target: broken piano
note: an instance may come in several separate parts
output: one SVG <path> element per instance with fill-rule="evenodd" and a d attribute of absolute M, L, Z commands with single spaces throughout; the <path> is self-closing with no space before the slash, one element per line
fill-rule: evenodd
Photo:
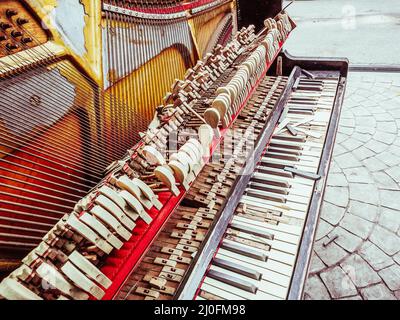
<path fill-rule="evenodd" d="M 57 300 L 64 299 L 164 300 L 169 299 L 221 300 L 240 299 L 301 299 L 306 278 L 344 95 L 348 65 L 347 59 L 296 58 L 281 49 L 296 25 L 283 9 L 281 1 L 264 1 L 257 13 L 251 8 L 257 1 L 111 1 L 103 1 L 97 19 L 104 19 L 101 38 L 109 45 L 103 52 L 104 66 L 111 68 L 103 79 L 103 88 L 94 86 L 94 76 L 76 67 L 84 60 L 73 63 L 75 53 L 64 62 L 56 53 L 42 61 L 48 51 L 40 51 L 50 31 L 37 32 L 17 45 L 28 11 L 19 21 L 1 26 L 4 31 L 15 26 L 14 35 L 0 58 L 12 64 L 2 71 L 1 85 L 10 84 L 9 90 L 18 90 L 18 80 L 33 86 L 35 77 L 44 83 L 63 82 L 69 99 L 94 100 L 98 116 L 103 112 L 110 117 L 110 138 L 98 127 L 97 138 L 106 143 L 92 146 L 95 153 L 86 154 L 88 165 L 81 168 L 72 155 L 77 148 L 61 143 L 48 133 L 47 144 L 40 144 L 42 126 L 33 117 L 24 123 L 11 122 L 24 108 L 12 115 L 2 102 L 2 110 L 8 110 L 4 122 L 22 126 L 11 139 L 24 139 L 23 145 L 12 144 L 10 135 L 2 126 L 2 163 L 16 161 L 12 170 L 25 166 L 35 171 L 22 187 L 14 184 L 12 191 L 31 192 L 15 208 L 8 198 L 0 198 L 5 205 L 0 213 L 1 241 L 4 254 L 0 260 L 9 270 L 0 284 L 0 297 L 7 299 Z M 50 176 L 47 166 L 63 171 L 64 160 L 69 162 L 67 176 L 56 180 L 59 188 L 70 178 L 85 194 L 74 193 L 63 206 L 52 202 L 75 188 L 68 185 L 53 194 L 42 177 L 35 190 L 28 188 L 42 172 Z M 163 92 L 162 104 L 155 105 L 156 115 L 152 120 L 135 107 L 134 103 L 146 103 L 182 65 L 185 73 Z M 165 60 L 157 62 L 167 47 L 181 48 L 181 42 L 191 46 L 179 68 L 172 63 L 179 59 L 167 51 Z M 53 143 L 47 150 L 54 157 L 63 145 L 66 153 L 41 166 L 29 166 L 39 157 L 44 145 Z M 29 101 L 39 109 L 43 103 L 57 102 L 57 95 L 49 95 L 50 102 L 40 97 L 41 91 L 34 92 Z M 124 37 L 131 37 L 138 29 L 143 48 L 137 52 Z M 35 143 L 31 143 L 25 127 L 36 124 Z M 5 18 L 11 19 L 24 9 L 3 9 Z M 2 178 L 0 194 L 11 196 L 7 180 Z M 101 163 L 110 153 L 120 158 L 106 167 Z M 69 209 L 55 221 L 53 211 Z M 164 42 L 156 40 L 163 22 L 167 27 L 161 33 Z M 138 72 L 139 83 L 128 76 L 130 72 Z M 81 170 L 92 185 L 76 176 Z M 79 92 L 73 85 L 80 81 L 86 81 Z M 12 253 L 18 250 L 24 255 L 20 260 Z M 42 203 L 39 212 L 30 201 Z M 55 110 L 51 122 L 60 123 Z M 24 155 L 30 154 L 29 160 L 15 161 Z M 162 73 L 166 75 L 162 82 L 154 79 Z M 19 72 L 12 73 L 12 65 L 17 65 Z M 96 120 L 91 115 L 84 125 Z M 13 96 L 7 91 L 2 100 Z M 91 144 L 82 146 L 84 154 Z M 32 69 L 25 67 L 34 59 Z M 92 129 L 84 128 L 87 137 Z M 19 179 L 21 173 L 8 178 Z M 59 49 L 52 43 L 52 52 Z M 145 66 L 148 72 L 139 73 Z M 11 5 L 20 1 L 6 1 Z M 219 24 L 211 24 L 218 17 Z"/>

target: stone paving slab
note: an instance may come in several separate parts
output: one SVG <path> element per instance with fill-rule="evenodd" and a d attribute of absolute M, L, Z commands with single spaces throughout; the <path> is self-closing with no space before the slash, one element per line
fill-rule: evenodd
<path fill-rule="evenodd" d="M 290 53 L 297 56 L 303 56 L 314 57 L 318 56 L 329 57 L 348 57 L 352 63 L 363 64 L 400 64 L 400 56 L 398 52 L 398 41 L 392 40 L 400 31 L 399 19 L 400 13 L 400 2 L 396 0 L 332 0 L 302 1 L 296 0 L 287 10 L 298 26 L 293 32 L 285 45 Z M 368 80 L 358 88 L 364 92 L 372 85 L 372 79 L 365 79 Z M 387 80 L 378 84 L 383 90 L 394 82 Z M 284 5 L 290 2 L 285 0 Z M 361 99 L 369 95 L 364 95 Z"/>
<path fill-rule="evenodd" d="M 387 299 L 391 300 L 400 299 L 400 73 L 350 73 L 342 113 L 323 205 L 317 232 L 309 275 L 305 288 L 304 299 Z M 324 247 L 324 243 L 334 238 L 332 242 Z"/>

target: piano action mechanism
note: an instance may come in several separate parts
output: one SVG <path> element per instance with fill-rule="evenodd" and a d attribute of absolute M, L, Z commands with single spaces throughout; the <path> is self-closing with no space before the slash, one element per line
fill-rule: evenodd
<path fill-rule="evenodd" d="M 283 9 L 281 1 L 265 1 L 253 16 L 250 9 L 253 1 L 218 0 L 176 1 L 112 0 L 52 1 L 40 0 L 18 1 L 8 0 L 0 3 L 0 84 L 2 88 L 0 124 L 0 270 L 4 275 L 0 288 L 0 297 L 7 299 L 85 300 L 90 299 L 146 300 L 171 299 L 301 299 L 345 89 L 348 65 L 345 59 L 294 58 L 281 49 L 296 25 Z"/>

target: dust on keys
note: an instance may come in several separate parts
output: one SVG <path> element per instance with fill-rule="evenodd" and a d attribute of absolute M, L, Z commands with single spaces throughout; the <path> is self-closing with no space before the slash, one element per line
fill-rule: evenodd
<path fill-rule="evenodd" d="M 311 198 L 314 190 L 315 181 L 319 178 L 317 174 L 338 86 L 338 78 L 324 77 L 312 79 L 299 77 L 295 84 L 284 113 L 285 118 L 281 120 L 252 177 L 220 244 L 219 248 L 204 278 L 196 299 L 200 300 L 237 299 L 286 299 L 288 294 Z"/>
<path fill-rule="evenodd" d="M 142 260 L 132 273 L 121 289 L 116 299 L 173 299 L 196 254 L 211 228 L 214 220 L 218 218 L 229 197 L 231 191 L 250 153 L 249 142 L 256 140 L 286 86 L 287 77 L 277 77 L 267 76 L 261 82 L 244 107 L 221 143 L 220 150 L 214 152 L 213 160 L 206 164 L 188 191 L 184 199 L 171 215 Z"/>

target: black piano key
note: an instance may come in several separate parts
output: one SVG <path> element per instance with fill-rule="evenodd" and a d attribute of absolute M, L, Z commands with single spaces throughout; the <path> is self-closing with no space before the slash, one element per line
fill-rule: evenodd
<path fill-rule="evenodd" d="M 269 159 L 262 159 L 261 162 L 262 166 L 267 167 L 269 167 L 279 169 L 284 169 L 284 165 L 283 164 L 275 163 L 268 162 Z"/>
<path fill-rule="evenodd" d="M 237 222 L 232 222 L 230 225 L 230 227 L 247 233 L 262 237 L 266 239 L 273 240 L 274 238 L 273 234 L 265 230 L 260 230 L 260 229 L 245 225 L 236 223 Z"/>
<path fill-rule="evenodd" d="M 258 190 L 248 190 L 247 192 L 246 190 L 246 195 L 256 198 L 264 200 L 268 200 L 277 202 L 282 203 L 286 203 L 286 199 L 282 196 L 278 196 L 280 195 L 270 193 L 270 194 L 263 193 L 262 191 Z"/>
<path fill-rule="evenodd" d="M 275 159 L 279 159 L 291 161 L 299 161 L 299 157 L 298 157 L 294 155 L 287 154 L 278 152 L 277 153 L 273 153 L 271 150 L 271 152 L 267 152 L 265 155 L 265 157 L 267 157 Z"/>
<path fill-rule="evenodd" d="M 293 136 L 281 135 L 277 135 L 273 137 L 273 138 L 277 140 L 285 140 L 298 142 L 302 143 L 306 142 L 306 137 L 302 136 Z"/>
<path fill-rule="evenodd" d="M 315 91 L 323 91 L 323 90 L 322 86 L 317 85 L 313 85 L 299 84 L 297 88 L 298 90 Z"/>
<path fill-rule="evenodd" d="M 272 185 L 275 186 L 289 188 L 290 186 L 289 182 L 285 181 L 280 181 L 269 178 L 261 178 L 254 177 L 256 178 L 252 178 L 251 181 L 262 183 L 267 183 Z M 259 170 L 256 171 L 258 172 L 263 173 L 267 173 Z"/>
<path fill-rule="evenodd" d="M 250 181 L 248 185 L 248 187 L 252 189 L 265 191 L 267 192 L 276 193 L 284 195 L 288 195 L 289 193 L 289 191 L 285 188 L 275 187 L 268 184 L 264 184 Z"/>
<path fill-rule="evenodd" d="M 250 248 L 244 248 L 241 246 L 232 243 L 228 243 L 224 241 L 223 241 L 221 246 L 222 248 L 235 253 L 262 261 L 267 261 L 267 255 L 259 252 Z"/>
<path fill-rule="evenodd" d="M 219 258 L 215 258 L 213 261 L 213 265 L 229 270 L 233 272 L 237 272 L 237 273 L 250 278 L 257 280 L 261 280 L 262 274 L 259 272 L 235 263 Z"/>
<path fill-rule="evenodd" d="M 293 178 L 293 174 L 289 172 L 285 172 L 284 170 L 275 168 L 268 167 L 264 167 L 261 163 L 260 165 L 256 171 L 261 173 L 273 175 L 282 177 Z M 289 184 L 287 183 L 285 184 L 281 183 L 285 186 L 289 187 Z"/>
<path fill-rule="evenodd" d="M 316 78 L 314 74 L 304 69 L 301 69 L 301 73 L 305 75 L 308 79 L 312 79 L 314 80 Z"/>
<path fill-rule="evenodd" d="M 315 105 L 301 104 L 294 103 L 289 106 L 289 111 L 295 110 L 299 110 L 314 111 L 316 109 Z"/>
<path fill-rule="evenodd" d="M 296 136 L 297 136 L 298 133 L 296 129 L 294 129 L 296 128 L 290 125 L 287 125 L 286 127 L 291 135 Z"/>
<path fill-rule="evenodd" d="M 289 103 L 301 104 L 308 105 L 316 105 L 318 101 L 318 99 L 317 98 L 309 97 L 291 97 L 289 101 Z"/>
<path fill-rule="evenodd" d="M 210 270 L 207 275 L 209 277 L 227 284 L 230 285 L 234 286 L 238 288 L 254 294 L 256 294 L 258 288 L 253 284 L 249 282 L 243 280 L 214 270 Z"/>
<path fill-rule="evenodd" d="M 301 78 L 300 83 L 302 84 L 317 85 L 324 86 L 324 82 L 321 80 L 311 80 L 303 78 Z"/>
<path fill-rule="evenodd" d="M 268 149 L 267 150 L 271 152 L 276 152 L 280 153 L 291 154 L 295 155 L 300 156 L 302 155 L 301 151 L 290 149 L 281 148 L 273 147 L 268 147 Z"/>
<path fill-rule="evenodd" d="M 303 145 L 301 145 L 302 141 L 299 141 L 295 139 L 288 139 L 286 138 L 290 136 L 288 136 L 285 137 L 286 139 L 280 139 L 280 136 L 276 136 L 275 138 L 274 136 L 275 141 L 271 141 L 270 144 L 270 146 L 275 147 L 288 149 L 303 150 Z M 297 136 L 291 136 L 293 138 L 297 138 Z"/>
<path fill-rule="evenodd" d="M 289 112 L 291 114 L 304 115 L 308 115 L 310 116 L 314 114 L 314 112 L 309 110 L 295 109 L 290 109 Z"/>

